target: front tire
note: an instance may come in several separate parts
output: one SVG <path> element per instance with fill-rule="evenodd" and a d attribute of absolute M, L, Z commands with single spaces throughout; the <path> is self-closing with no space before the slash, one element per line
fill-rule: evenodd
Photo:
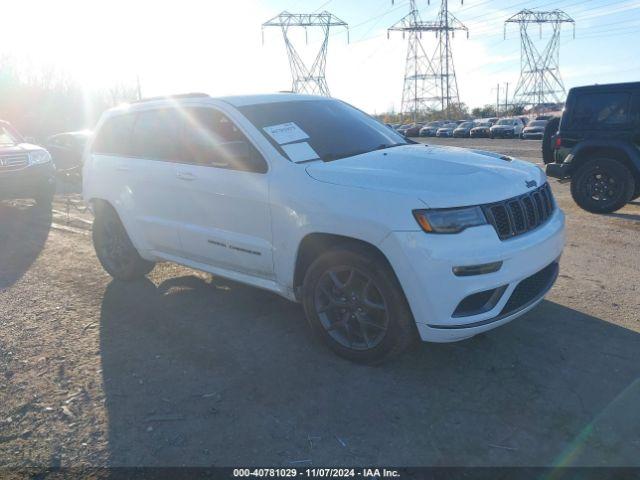
<path fill-rule="evenodd" d="M 110 205 L 100 205 L 96 210 L 92 233 L 94 247 L 98 258 L 102 266 L 114 279 L 128 281 L 142 278 L 154 268 L 155 263 L 142 258 L 131 241 L 116 211 Z"/>
<path fill-rule="evenodd" d="M 631 199 L 635 190 L 635 182 L 631 171 L 621 162 L 613 159 L 603 158 L 597 158 L 587 161 L 578 168 L 577 172 L 573 174 L 571 184 L 571 193 L 574 200 L 581 208 L 593 213 L 612 213 L 625 206 Z"/>
<path fill-rule="evenodd" d="M 315 333 L 337 354 L 356 363 L 375 364 L 388 359 L 404 351 L 415 337 L 415 324 L 403 292 L 392 270 L 384 260 L 373 254 L 348 246 L 330 250 L 318 257 L 309 268 L 303 282 L 303 303 L 306 315 Z"/>

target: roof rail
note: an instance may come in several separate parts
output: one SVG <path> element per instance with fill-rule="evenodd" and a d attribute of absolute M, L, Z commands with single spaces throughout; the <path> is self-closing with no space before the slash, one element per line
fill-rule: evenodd
<path fill-rule="evenodd" d="M 152 101 L 163 100 L 197 98 L 209 98 L 209 95 L 205 93 L 195 92 L 190 93 L 178 94 L 171 95 L 151 97 L 145 98 L 139 100 L 128 102 L 131 104 L 135 104 L 148 102 Z"/>

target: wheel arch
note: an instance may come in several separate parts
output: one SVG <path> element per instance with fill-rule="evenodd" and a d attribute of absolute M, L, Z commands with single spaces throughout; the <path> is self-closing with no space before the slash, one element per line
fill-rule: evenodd
<path fill-rule="evenodd" d="M 121 211 L 122 206 L 118 208 L 116 203 L 101 197 L 92 197 L 86 202 L 94 215 L 94 223 L 95 221 L 95 217 L 101 213 L 102 211 L 109 210 L 113 211 L 124 227 L 130 240 L 143 258 L 150 261 L 156 261 L 157 259 L 151 255 L 147 254 L 150 248 L 144 236 L 140 234 L 139 230 L 135 228 L 135 224 L 130 217 L 126 216 L 126 212 Z"/>
<path fill-rule="evenodd" d="M 102 209 L 105 208 L 110 208 L 117 212 L 116 208 L 112 203 L 105 199 L 96 197 L 93 197 L 86 201 L 94 215 Z"/>
<path fill-rule="evenodd" d="M 294 292 L 296 299 L 300 300 L 300 294 L 303 281 L 308 268 L 319 255 L 328 250 L 339 246 L 364 251 L 383 261 L 396 276 L 393 267 L 384 253 L 375 245 L 367 241 L 353 237 L 338 234 L 319 232 L 313 232 L 306 235 L 302 238 L 298 246 L 294 268 L 293 283 Z"/>
<path fill-rule="evenodd" d="M 617 144 L 588 142 L 577 146 L 572 152 L 574 158 L 572 164 L 572 173 L 576 171 L 582 165 L 591 158 L 598 157 L 610 158 L 618 161 L 624 164 L 632 173 L 636 183 L 640 183 L 640 153 L 631 149 L 627 144 Z"/>

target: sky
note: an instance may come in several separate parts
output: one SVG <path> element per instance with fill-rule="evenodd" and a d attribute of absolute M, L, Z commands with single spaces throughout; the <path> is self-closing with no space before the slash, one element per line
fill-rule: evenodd
<path fill-rule="evenodd" d="M 107 87 L 115 83 L 134 84 L 139 77 L 144 96 L 200 91 L 214 96 L 273 92 L 291 89 L 291 79 L 282 34 L 278 28 L 265 29 L 263 38 L 261 24 L 284 10 L 294 13 L 329 11 L 350 25 L 348 40 L 344 28 L 330 31 L 326 75 L 331 94 L 370 113 L 380 113 L 400 108 L 407 41 L 397 32 L 387 39 L 387 28 L 409 12 L 409 0 L 338 0 L 62 0 L 52 1 L 23 0 L 2 2 L 3 25 L 0 29 L 0 55 L 8 55 L 35 68 L 42 66 L 54 67 L 89 89 Z M 575 39 L 571 27 L 563 28 L 560 49 L 561 75 L 567 88 L 587 84 L 640 80 L 640 56 L 636 53 L 640 40 L 640 0 L 512 0 L 449 0 L 450 11 L 469 28 L 470 36 L 456 35 L 452 47 L 461 101 L 472 107 L 495 103 L 498 83 L 503 103 L 507 81 L 512 92 L 518 79 L 520 67 L 520 36 L 516 25 L 508 27 L 504 38 L 504 20 L 521 9 L 562 9 L 576 20 Z M 312 58 L 322 39 L 318 31 L 308 30 L 308 45 L 301 29 L 291 35 L 304 59 Z M 435 19 L 439 8 L 439 0 L 416 0 L 423 20 Z M 427 50 L 435 48 L 436 38 L 425 35 L 422 40 Z M 537 43 L 549 40 L 550 28 L 542 28 L 542 40 L 535 36 Z"/>

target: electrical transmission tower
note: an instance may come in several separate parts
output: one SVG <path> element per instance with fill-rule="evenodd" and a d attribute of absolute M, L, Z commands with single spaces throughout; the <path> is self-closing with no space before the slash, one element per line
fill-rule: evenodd
<path fill-rule="evenodd" d="M 264 27 L 280 27 L 283 35 L 289 61 L 292 78 L 292 91 L 299 93 L 317 94 L 326 96 L 330 96 L 329 90 L 325 76 L 326 59 L 329 39 L 329 32 L 331 27 L 346 27 L 348 36 L 348 24 L 326 11 L 315 14 L 294 14 L 284 11 L 263 24 L 263 42 L 264 40 Z M 307 40 L 307 27 L 321 27 L 324 38 L 319 50 L 310 68 L 305 64 L 288 35 L 290 27 L 304 27 Z"/>
<path fill-rule="evenodd" d="M 412 115 L 415 121 L 419 114 L 435 110 L 446 112 L 448 116 L 460 106 L 458 87 L 453 61 L 451 42 L 456 30 L 462 30 L 466 32 L 468 39 L 468 29 L 448 10 L 448 0 L 442 0 L 440 10 L 436 20 L 431 22 L 422 21 L 415 0 L 410 0 L 410 12 L 387 30 L 387 37 L 391 31 L 401 31 L 404 37 L 409 34 L 401 109 L 401 113 Z M 435 51 L 431 56 L 427 54 L 422 41 L 422 32 L 435 32 L 438 42 Z"/>
<path fill-rule="evenodd" d="M 546 103 L 560 103 L 564 101 L 566 93 L 560 74 L 559 63 L 559 51 L 561 27 L 563 23 L 572 23 L 575 37 L 575 21 L 563 11 L 557 9 L 552 11 L 542 11 L 522 10 L 505 21 L 504 30 L 505 39 L 507 24 L 512 23 L 519 24 L 521 40 L 521 70 L 519 79 L 514 92 L 513 105 L 538 105 Z M 543 24 L 550 24 L 552 28 L 552 34 L 543 50 L 539 51 L 530 35 L 529 28 L 532 24 L 538 25 L 541 39 Z"/>

